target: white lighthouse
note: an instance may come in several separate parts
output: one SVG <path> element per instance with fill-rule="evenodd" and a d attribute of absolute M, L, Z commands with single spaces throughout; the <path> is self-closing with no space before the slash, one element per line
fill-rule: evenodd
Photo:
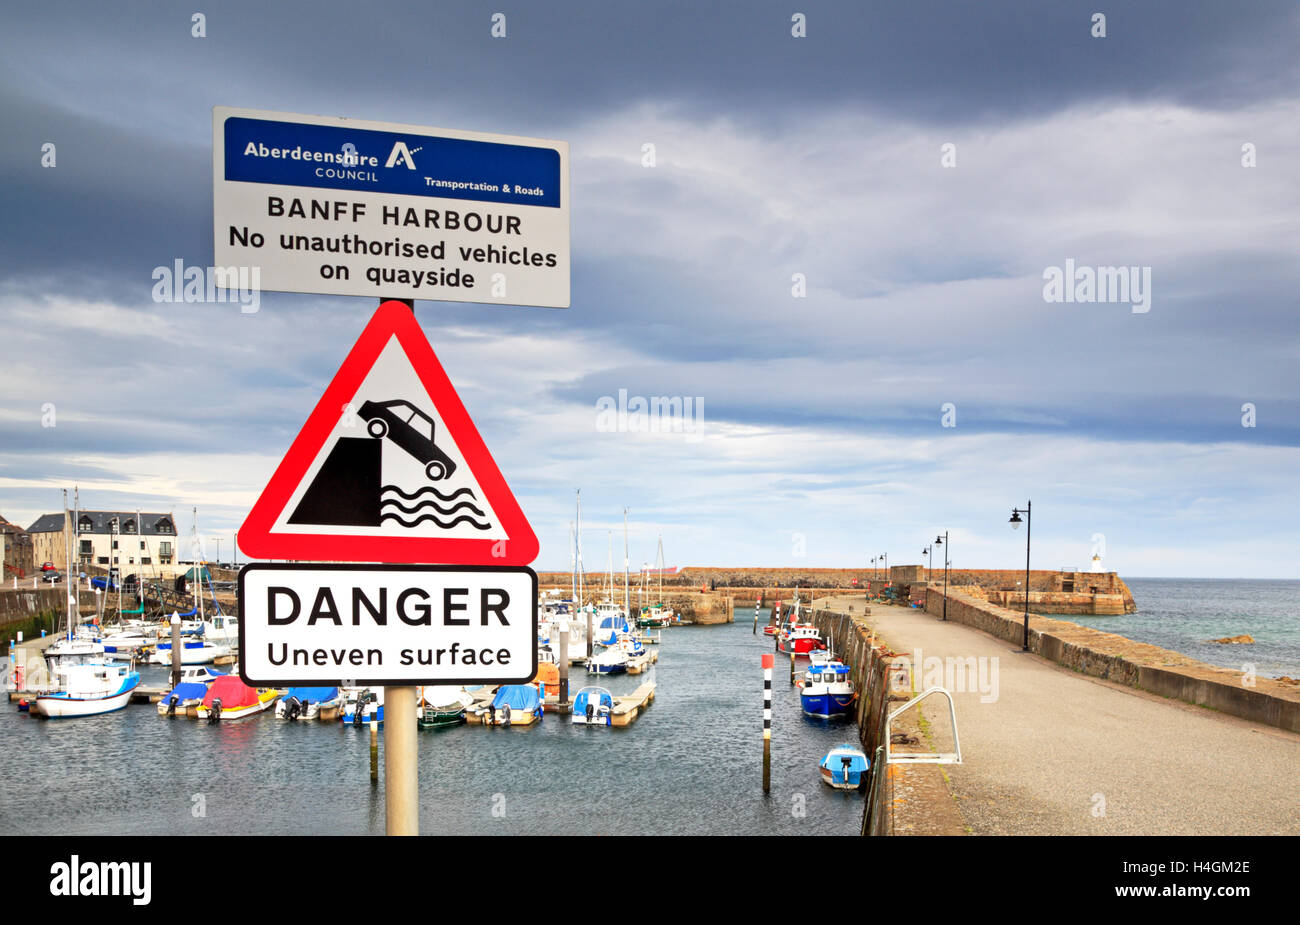
<path fill-rule="evenodd" d="M 1090 571 L 1094 573 L 1099 573 L 1103 571 L 1101 557 L 1099 553 L 1094 553 L 1092 558 Z"/>

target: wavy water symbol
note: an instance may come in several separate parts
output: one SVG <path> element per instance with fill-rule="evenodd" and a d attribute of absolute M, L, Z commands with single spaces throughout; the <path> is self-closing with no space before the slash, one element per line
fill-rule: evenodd
<path fill-rule="evenodd" d="M 425 486 L 410 494 L 395 485 L 386 485 L 381 487 L 381 523 L 385 520 L 394 520 L 406 527 L 411 528 L 427 521 L 445 529 L 450 529 L 462 523 L 468 523 L 477 530 L 487 530 L 492 527 L 484 511 L 473 503 L 477 499 L 473 491 L 466 486 L 446 494 L 433 487 Z M 409 506 L 403 504 L 394 497 L 384 497 L 390 492 L 404 500 L 419 502 Z"/>

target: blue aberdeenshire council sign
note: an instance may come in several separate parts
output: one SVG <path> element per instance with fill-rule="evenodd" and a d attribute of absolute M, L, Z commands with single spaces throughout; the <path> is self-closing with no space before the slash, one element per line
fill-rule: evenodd
<path fill-rule="evenodd" d="M 569 150 L 565 141 L 394 123 L 217 106 L 213 110 L 213 218 L 215 267 L 256 270 L 260 290 L 566 308 L 570 305 Z"/>
<path fill-rule="evenodd" d="M 225 121 L 225 180 L 232 181 L 390 193 L 560 208 L 560 154 L 551 149 L 442 137 L 234 117 Z"/>

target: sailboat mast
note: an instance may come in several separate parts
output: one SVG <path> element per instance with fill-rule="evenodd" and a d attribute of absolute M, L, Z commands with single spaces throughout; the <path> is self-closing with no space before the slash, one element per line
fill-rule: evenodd
<path fill-rule="evenodd" d="M 198 610 L 199 621 L 202 622 L 204 618 L 202 594 L 202 573 L 203 569 L 201 544 L 199 538 L 197 524 L 197 508 L 196 505 L 193 509 L 194 527 L 194 537 L 193 550 L 196 562 L 196 589 L 195 594 Z"/>
<path fill-rule="evenodd" d="M 71 567 L 71 524 L 69 518 L 69 510 L 67 504 L 67 496 L 66 489 L 62 489 L 62 494 L 65 519 L 65 590 L 70 585 Z M 65 607 L 65 611 L 68 630 L 68 638 L 71 639 L 73 626 L 72 617 L 71 596 L 69 593 Z"/>
<path fill-rule="evenodd" d="M 662 543 L 662 535 L 659 533 L 658 540 L 656 563 L 656 567 L 658 574 L 659 596 L 659 604 L 662 608 L 663 600 L 662 580 L 664 567 L 664 561 Z"/>
<path fill-rule="evenodd" d="M 624 511 L 624 538 L 625 542 L 624 557 L 625 585 L 625 614 L 629 621 L 631 617 L 630 604 L 629 569 L 627 519 L 628 510 L 625 506 Z"/>

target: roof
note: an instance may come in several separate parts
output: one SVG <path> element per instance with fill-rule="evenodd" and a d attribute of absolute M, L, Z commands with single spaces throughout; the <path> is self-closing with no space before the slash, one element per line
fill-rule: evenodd
<path fill-rule="evenodd" d="M 137 512 L 92 511 L 82 510 L 76 513 L 78 525 L 85 525 L 77 532 L 96 534 L 110 534 L 114 532 L 110 526 L 115 517 L 123 528 L 128 522 L 135 523 L 137 516 Z M 175 518 L 169 513 L 140 512 L 139 517 L 144 529 L 136 531 L 123 531 L 127 536 L 137 533 L 148 536 L 176 536 Z M 41 515 L 28 529 L 29 533 L 62 532 L 66 516 L 62 513 Z M 165 532 L 158 530 L 158 524 L 164 520 L 171 529 Z"/>

